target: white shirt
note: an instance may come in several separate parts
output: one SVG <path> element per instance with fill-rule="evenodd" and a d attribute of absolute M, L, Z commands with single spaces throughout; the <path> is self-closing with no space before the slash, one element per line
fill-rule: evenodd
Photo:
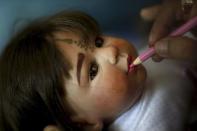
<path fill-rule="evenodd" d="M 137 104 L 133 106 L 130 110 L 126 112 L 117 119 L 114 122 L 110 127 L 110 131 L 185 131 L 185 128 L 188 121 L 188 114 L 191 96 L 193 87 L 188 78 L 186 77 L 185 72 L 183 67 L 180 63 L 176 63 L 172 61 L 168 60 L 164 60 L 159 63 L 154 63 L 151 59 L 144 63 L 144 65 L 147 70 L 147 74 L 148 74 L 147 78 L 146 87 L 144 93 L 142 97 Z"/>

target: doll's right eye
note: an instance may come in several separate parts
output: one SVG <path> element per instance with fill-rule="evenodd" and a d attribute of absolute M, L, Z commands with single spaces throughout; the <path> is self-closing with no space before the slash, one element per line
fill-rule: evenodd
<path fill-rule="evenodd" d="M 102 37 L 96 37 L 95 42 L 95 46 L 99 48 L 103 46 L 104 40 Z"/>

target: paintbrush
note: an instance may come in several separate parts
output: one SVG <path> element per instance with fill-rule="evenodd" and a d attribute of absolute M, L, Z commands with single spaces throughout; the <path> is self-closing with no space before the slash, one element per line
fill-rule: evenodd
<path fill-rule="evenodd" d="M 187 32 L 192 28 L 196 26 L 197 26 L 197 16 L 194 17 L 189 20 L 184 24 L 178 28 L 168 35 L 169 36 L 173 37 L 182 35 Z M 148 59 L 154 54 L 155 54 L 155 49 L 156 48 L 152 47 L 148 49 L 139 55 L 133 62 L 129 67 L 129 72 L 133 70 L 135 66 L 139 65 L 140 64 Z"/>

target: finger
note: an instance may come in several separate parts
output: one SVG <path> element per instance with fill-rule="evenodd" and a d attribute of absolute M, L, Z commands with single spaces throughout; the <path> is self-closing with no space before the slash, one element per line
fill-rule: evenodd
<path fill-rule="evenodd" d="M 140 12 L 140 14 L 141 18 L 145 20 L 146 21 L 152 21 L 157 17 L 159 10 L 160 12 L 161 6 L 162 5 L 154 5 L 154 6 L 143 8 Z"/>
<path fill-rule="evenodd" d="M 156 54 L 152 56 L 152 60 L 155 62 L 161 62 L 163 59 L 164 58 Z"/>
<path fill-rule="evenodd" d="M 160 11 L 158 16 L 155 21 L 151 30 L 149 38 L 149 43 L 153 43 L 165 36 L 170 32 L 171 28 L 173 25 L 176 19 L 176 15 L 173 5 L 165 4 L 164 4 L 161 9 L 161 11 Z"/>
<path fill-rule="evenodd" d="M 197 41 L 187 37 L 169 37 L 164 39 L 160 41 L 158 41 L 155 45 L 155 49 L 157 54 L 165 58 L 171 58 L 175 59 L 182 60 L 190 62 L 197 63 Z"/>
<path fill-rule="evenodd" d="M 193 16 L 197 16 L 197 2 L 196 0 L 193 6 L 190 14 L 190 18 L 195 17 Z"/>
<path fill-rule="evenodd" d="M 187 20 L 192 18 L 193 17 L 197 15 L 197 2 L 195 1 L 194 0 L 192 5 L 188 4 L 189 5 L 185 4 L 184 9 L 182 9 L 182 12 L 181 12 L 183 16 L 183 20 L 182 18 L 183 21 L 187 21 Z"/>
<path fill-rule="evenodd" d="M 192 17 L 197 16 L 197 1 L 195 1 L 195 5 L 194 3 L 193 7 L 191 11 L 190 18 L 194 18 Z M 191 31 L 194 35 L 195 36 L 197 37 L 197 28 L 195 28 Z"/>

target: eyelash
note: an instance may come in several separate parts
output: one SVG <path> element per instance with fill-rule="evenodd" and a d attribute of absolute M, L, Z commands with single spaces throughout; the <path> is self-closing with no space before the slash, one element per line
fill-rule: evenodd
<path fill-rule="evenodd" d="M 98 72 L 99 67 L 97 63 L 95 62 L 96 61 L 92 62 L 90 66 L 89 73 L 90 80 L 93 80 L 96 76 Z"/>

